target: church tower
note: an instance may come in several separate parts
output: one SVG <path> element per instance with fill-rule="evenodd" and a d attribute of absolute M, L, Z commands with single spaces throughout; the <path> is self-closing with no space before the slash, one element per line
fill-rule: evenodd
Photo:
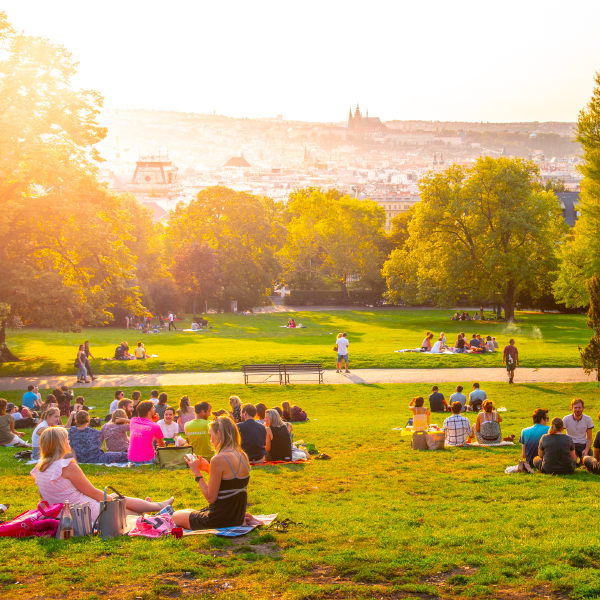
<path fill-rule="evenodd" d="M 349 110 L 348 125 L 348 129 L 353 129 L 354 127 L 354 121 L 352 113 L 351 106 Z"/>

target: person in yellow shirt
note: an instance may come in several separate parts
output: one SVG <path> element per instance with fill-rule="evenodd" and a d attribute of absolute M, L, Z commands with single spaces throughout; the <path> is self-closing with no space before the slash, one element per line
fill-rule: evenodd
<path fill-rule="evenodd" d="M 189 443 L 192 447 L 195 455 L 204 458 L 209 461 L 215 453 L 208 431 L 209 424 L 208 419 L 211 413 L 212 406 L 206 402 L 202 402 L 194 406 L 195 415 L 194 419 L 185 423 L 184 427 L 185 433 Z"/>
<path fill-rule="evenodd" d="M 146 358 L 146 351 L 144 346 L 142 342 L 140 340 L 140 343 L 139 341 L 135 350 L 135 356 L 137 360 L 142 360 Z"/>

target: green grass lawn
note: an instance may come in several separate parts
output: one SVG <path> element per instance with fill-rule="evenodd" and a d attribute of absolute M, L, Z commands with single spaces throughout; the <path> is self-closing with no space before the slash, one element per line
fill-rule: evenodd
<path fill-rule="evenodd" d="M 213 328 L 203 333 L 166 332 L 156 335 L 111 328 L 90 328 L 79 334 L 27 328 L 9 334 L 9 347 L 23 362 L 0 364 L 0 376 L 68 374 L 75 374 L 74 362 L 78 345 L 86 339 L 90 341 L 93 355 L 98 359 L 114 356 L 115 347 L 125 339 L 132 349 L 141 339 L 151 354 L 157 354 L 159 358 L 142 361 L 95 361 L 92 368 L 99 373 L 240 370 L 242 363 L 322 362 L 325 368 L 333 368 L 335 357 L 333 350 L 336 333 L 347 331 L 351 344 L 349 349 L 352 368 L 501 367 L 501 355 L 486 355 L 426 356 L 412 353 L 398 354 L 394 350 L 419 347 L 428 329 L 437 335 L 444 330 L 449 343 L 453 344 L 459 331 L 495 336 L 502 349 L 513 336 L 520 351 L 522 367 L 579 367 L 580 363 L 577 346 L 587 344 L 591 335 L 586 327 L 586 317 L 580 315 L 518 314 L 518 325 L 490 322 L 450 322 L 451 311 L 407 310 L 364 310 L 358 311 L 303 312 L 293 313 L 297 323 L 306 325 L 306 329 L 289 330 L 278 326 L 287 323 L 288 314 L 259 314 L 251 317 L 228 314 L 210 315 L 209 320 Z M 189 328 L 190 320 L 182 323 Z"/>
<path fill-rule="evenodd" d="M 600 599 L 600 478 L 580 470 L 573 476 L 504 475 L 505 467 L 518 463 L 520 446 L 491 449 L 460 448 L 434 452 L 412 452 L 409 439 L 391 429 L 405 424 L 410 414 L 406 406 L 412 396 L 429 393 L 429 384 L 335 386 L 211 386 L 165 389 L 173 401 L 188 392 L 193 401 L 208 400 L 215 408 L 226 407 L 228 395 L 238 392 L 244 401 L 265 402 L 269 407 L 287 399 L 307 410 L 311 421 L 294 426 L 295 438 L 316 443 L 318 449 L 332 456 L 332 460 L 297 466 L 253 468 L 248 492 L 251 513 L 275 513 L 298 522 L 287 534 L 265 529 L 231 542 L 209 536 L 154 540 L 135 539 L 54 541 L 0 539 L 3 567 L 0 576 L 1 598 L 197 598 L 276 599 L 419 598 L 569 598 L 573 600 Z M 568 415 L 571 397 L 583 397 L 593 418 L 600 408 L 600 389 L 595 383 L 577 384 L 514 385 L 486 383 L 481 385 L 499 406 L 505 406 L 503 435 L 516 434 L 531 423 L 530 415 L 535 407 L 549 408 L 551 417 Z M 125 494 L 160 499 L 175 495 L 175 508 L 206 505 L 189 471 L 165 472 L 156 468 L 120 469 L 83 466 L 97 488 L 109 484 Z M 32 467 L 15 462 L 11 449 L 0 449 L 0 502 L 11 502 L 10 517 L 36 505 L 37 491 L 28 473 Z M 112 397 L 111 390 L 89 389 L 85 399 L 103 415 Z M 7 400 L 18 401 L 19 392 L 4 392 Z M 448 395 L 453 387 L 448 384 L 440 388 Z M 442 415 L 433 418 L 441 425 Z"/>

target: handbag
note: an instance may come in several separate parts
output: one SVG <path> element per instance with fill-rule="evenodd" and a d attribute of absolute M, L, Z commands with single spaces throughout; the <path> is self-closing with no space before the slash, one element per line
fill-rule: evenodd
<path fill-rule="evenodd" d="M 184 459 L 184 455 L 189 455 L 193 454 L 193 450 L 192 446 L 182 446 L 178 447 L 161 447 L 157 448 L 157 458 L 160 468 L 183 469 L 189 468 Z"/>
<path fill-rule="evenodd" d="M 104 487 L 104 501 L 100 502 L 99 514 L 96 520 L 97 528 L 99 531 L 102 540 L 124 535 L 126 519 L 126 498 L 111 486 Z M 111 489 L 118 496 L 113 499 L 108 498 L 107 489 Z"/>
<path fill-rule="evenodd" d="M 59 524 L 58 515 L 62 512 L 64 505 L 61 503 L 50 505 L 44 500 L 37 504 L 37 508 L 24 512 L 8 522 L 0 525 L 0 536 L 5 537 L 54 537 Z"/>

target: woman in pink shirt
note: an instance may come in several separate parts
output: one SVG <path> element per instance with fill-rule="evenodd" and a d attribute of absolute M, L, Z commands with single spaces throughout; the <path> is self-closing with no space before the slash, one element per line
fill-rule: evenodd
<path fill-rule="evenodd" d="M 128 457 L 129 461 L 139 464 L 147 464 L 156 462 L 155 451 L 153 443 L 155 439 L 159 447 L 165 447 L 164 437 L 161 427 L 152 420 L 155 414 L 155 408 L 154 404 L 150 399 L 139 403 L 137 406 L 137 417 L 133 417 L 130 421 L 129 428 L 130 432 L 129 441 Z"/>
<path fill-rule="evenodd" d="M 90 507 L 91 515 L 93 521 L 98 517 L 100 501 L 104 500 L 104 492 L 94 487 L 73 458 L 64 458 L 70 450 L 67 430 L 62 427 L 48 427 L 40 437 L 40 446 L 41 458 L 34 469 L 30 473 L 36 482 L 41 498 L 50 504 L 70 502 L 71 505 L 88 501 Z M 137 515 L 149 512 L 157 512 L 174 502 L 174 497 L 162 502 L 155 502 L 127 497 L 126 502 L 127 513 Z"/>

